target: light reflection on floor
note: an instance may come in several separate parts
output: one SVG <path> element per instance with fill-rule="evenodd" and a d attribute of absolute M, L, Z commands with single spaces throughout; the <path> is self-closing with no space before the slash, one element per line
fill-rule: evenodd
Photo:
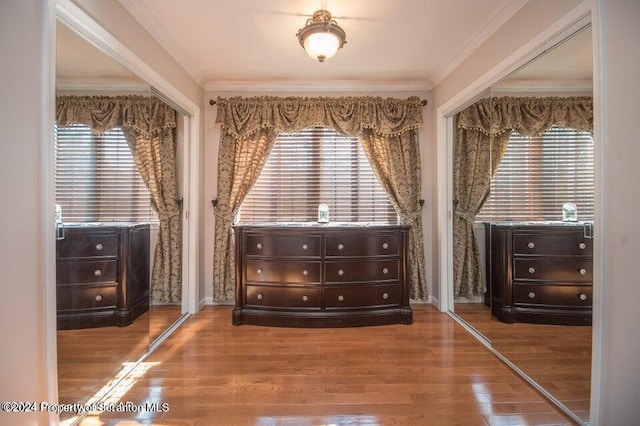
<path fill-rule="evenodd" d="M 273 416 L 265 417 L 259 417 L 256 421 L 255 426 L 348 426 L 376 426 L 381 424 L 376 416 L 362 415 L 340 415 L 338 416 L 327 416 L 318 421 L 307 417 L 297 417 L 293 416 L 277 417 Z"/>
<path fill-rule="evenodd" d="M 113 404 L 118 403 L 137 381 L 140 378 L 150 369 L 161 362 L 142 362 L 138 363 L 130 362 L 124 362 L 122 368 L 111 381 L 106 384 L 83 404 L 86 406 L 98 403 L 100 401 L 105 404 Z M 68 426 L 75 425 L 81 419 L 83 425 L 103 425 L 103 423 L 99 418 L 100 412 L 92 411 L 83 420 L 81 415 L 77 415 L 59 422 L 61 426 Z"/>

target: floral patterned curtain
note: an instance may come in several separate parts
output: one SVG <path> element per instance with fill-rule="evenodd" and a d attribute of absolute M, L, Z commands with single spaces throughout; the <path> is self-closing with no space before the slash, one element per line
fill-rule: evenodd
<path fill-rule="evenodd" d="M 177 195 L 177 184 L 175 158 L 176 146 L 174 131 L 176 124 L 176 111 L 157 98 L 140 96 L 58 96 L 56 104 L 56 120 L 59 127 L 75 124 L 84 124 L 91 128 L 94 133 L 100 134 L 117 127 L 122 128 L 138 169 L 151 195 L 153 208 L 158 212 L 159 222 L 158 240 L 154 254 L 154 262 L 151 280 L 151 297 L 154 302 L 177 303 L 181 301 L 182 288 L 181 275 L 182 234 L 181 213 Z"/>
<path fill-rule="evenodd" d="M 497 170 L 506 150 L 512 131 L 528 136 L 540 135 L 555 125 L 593 132 L 593 102 L 591 97 L 544 97 L 540 98 L 528 97 L 500 97 L 483 99 L 463 110 L 456 116 L 457 130 L 454 160 L 454 194 L 455 200 L 453 224 L 454 248 L 453 246 L 454 292 L 455 297 L 466 297 L 470 298 L 483 293 L 478 247 L 473 231 L 475 218 L 489 195 L 490 183 Z"/>
<path fill-rule="evenodd" d="M 218 111 L 216 121 L 222 128 L 218 169 L 218 205 L 216 209 L 216 230 L 214 254 L 214 300 L 218 302 L 232 301 L 235 296 L 235 245 L 232 233 L 233 219 L 246 195 L 257 179 L 276 138 L 278 132 L 296 132 L 315 125 L 330 127 L 348 136 L 360 136 L 375 172 L 399 213 L 402 222 L 412 225 L 412 231 L 410 252 L 412 298 L 424 298 L 427 294 L 425 276 L 421 218 L 417 201 L 420 193 L 420 163 L 417 130 L 422 124 L 422 108 L 419 98 L 413 97 L 406 100 L 373 97 L 305 98 L 254 97 L 250 98 L 235 97 L 231 98 L 217 98 Z M 387 168 L 373 165 L 372 158 L 379 157 L 377 164 L 394 163 Z"/>

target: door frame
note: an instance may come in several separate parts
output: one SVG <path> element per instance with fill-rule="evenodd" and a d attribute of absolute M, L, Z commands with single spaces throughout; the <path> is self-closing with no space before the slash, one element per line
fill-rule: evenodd
<path fill-rule="evenodd" d="M 43 209 L 42 230 L 54 229 L 54 215 L 46 213 L 52 211 L 55 201 L 53 143 L 52 132 L 55 122 L 55 85 L 56 19 L 61 21 L 89 43 L 110 56 L 150 85 L 154 94 L 161 94 L 162 99 L 186 117 L 183 135 L 184 141 L 184 158 L 182 163 L 184 208 L 182 214 L 183 223 L 182 282 L 187 287 L 182 306 L 182 314 L 194 314 L 199 310 L 198 261 L 198 238 L 200 170 L 200 131 L 201 109 L 178 89 L 101 26 L 97 22 L 70 0 L 47 0 L 48 10 L 45 19 L 45 35 L 49 41 L 44 45 L 47 65 L 42 78 L 47 101 L 43 107 L 43 155 L 41 159 L 43 172 Z M 55 270 L 55 249 L 52 254 L 44 253 L 43 258 L 43 272 L 46 289 L 43 295 L 43 303 L 46 316 L 45 336 L 46 344 L 46 356 L 47 394 L 50 401 L 58 401 Z M 46 232 L 42 239 L 47 247 L 55 247 L 53 232 Z M 55 425 L 58 416 L 50 413 L 49 420 Z"/>
<path fill-rule="evenodd" d="M 468 86 L 437 108 L 436 113 L 437 179 L 438 183 L 437 200 L 437 271 L 439 309 L 446 313 L 454 313 L 453 263 L 453 149 L 455 134 L 453 115 L 479 99 L 491 86 L 554 46 L 589 23 L 592 25 L 593 53 L 594 136 L 596 140 L 601 139 L 603 132 L 600 121 L 602 115 L 601 96 L 599 43 L 600 37 L 599 18 L 598 11 L 590 1 L 585 1 L 533 38 Z M 603 259 L 602 234 L 604 207 L 602 201 L 602 191 L 604 184 L 605 169 L 602 171 L 604 148 L 597 145 L 595 151 L 595 175 L 594 238 L 593 318 L 591 389 L 590 420 L 594 423 L 599 417 L 602 355 L 601 350 L 602 341 L 603 281 Z"/>

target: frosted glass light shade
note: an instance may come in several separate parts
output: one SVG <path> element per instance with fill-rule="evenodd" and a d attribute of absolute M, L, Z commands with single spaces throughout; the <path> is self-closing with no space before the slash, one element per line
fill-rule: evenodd
<path fill-rule="evenodd" d="M 333 57 L 336 53 L 340 46 L 340 41 L 336 35 L 326 32 L 318 32 L 308 36 L 304 41 L 304 48 L 309 56 L 322 62 L 327 59 Z"/>
<path fill-rule="evenodd" d="M 299 29 L 296 35 L 301 45 L 305 50 L 309 56 L 322 62 L 329 58 L 333 57 L 340 48 L 346 43 L 346 33 L 335 21 L 331 19 L 331 14 L 326 10 L 321 9 L 314 12 L 312 19 L 307 20 L 306 24 L 303 28 Z"/>

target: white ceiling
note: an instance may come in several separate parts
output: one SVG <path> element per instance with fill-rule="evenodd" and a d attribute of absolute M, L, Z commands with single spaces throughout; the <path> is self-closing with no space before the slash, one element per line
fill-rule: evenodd
<path fill-rule="evenodd" d="M 284 85 L 309 88 L 374 87 L 405 88 L 409 90 L 430 89 L 440 81 L 525 4 L 526 0 L 213 0 L 119 0 L 129 11 L 190 74 L 204 89 L 215 90 L 221 87 Z M 63 25 L 58 24 L 57 69 L 58 82 L 84 81 L 84 86 L 119 81 L 126 87 L 141 86 L 137 77 Z M 591 79 L 591 31 L 583 31 L 510 77 L 512 84 L 550 79 L 585 82 Z M 321 64 L 307 56 L 294 35 L 311 14 L 320 7 L 326 7 L 347 33 L 347 45 L 334 57 Z"/>
<path fill-rule="evenodd" d="M 233 83 L 295 83 L 313 82 L 319 84 L 335 81 L 384 84 L 431 88 L 525 4 L 527 0 L 237 0 L 119 0 L 134 16 L 183 66 L 203 87 Z M 328 9 L 347 34 L 347 44 L 337 55 L 324 63 L 319 63 L 308 57 L 300 46 L 295 35 L 314 11 L 322 7 Z"/>

